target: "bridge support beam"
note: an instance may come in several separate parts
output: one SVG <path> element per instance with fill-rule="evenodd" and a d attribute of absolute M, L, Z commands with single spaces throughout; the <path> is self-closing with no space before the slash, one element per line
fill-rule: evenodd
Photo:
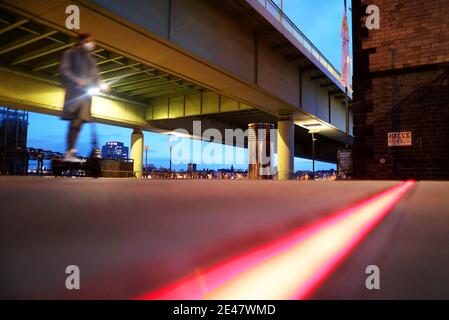
<path fill-rule="evenodd" d="M 143 134 L 141 129 L 134 129 L 131 136 L 131 151 L 130 158 L 133 159 L 134 163 L 133 169 L 134 173 L 134 175 L 137 179 L 142 177 L 143 169 L 143 151 L 144 139 Z"/>
<path fill-rule="evenodd" d="M 294 123 L 292 119 L 283 119 L 278 122 L 278 151 L 277 149 L 278 157 L 278 180 L 288 180 L 293 178 L 294 162 Z"/>

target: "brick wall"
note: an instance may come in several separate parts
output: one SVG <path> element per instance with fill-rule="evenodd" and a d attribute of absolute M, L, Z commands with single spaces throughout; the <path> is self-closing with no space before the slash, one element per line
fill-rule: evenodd
<path fill-rule="evenodd" d="M 353 0 L 354 60 L 354 101 L 353 106 L 355 139 L 354 144 L 354 177 L 362 179 L 449 179 L 449 0 L 431 0 L 427 1 L 409 0 Z M 380 30 L 367 30 L 360 22 L 363 18 L 365 6 L 370 4 L 377 5 L 380 9 Z M 388 147 L 388 132 L 412 131 L 412 147 Z"/>

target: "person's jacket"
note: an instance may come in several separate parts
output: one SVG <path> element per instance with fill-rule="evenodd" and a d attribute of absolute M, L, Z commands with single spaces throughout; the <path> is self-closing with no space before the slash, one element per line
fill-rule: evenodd
<path fill-rule="evenodd" d="M 85 51 L 81 46 L 78 46 L 68 50 L 64 53 L 60 64 L 59 71 L 62 77 L 62 84 L 67 88 L 74 88 L 78 87 L 77 81 L 82 79 L 86 86 L 95 85 L 99 82 L 97 71 L 96 62 L 90 53 Z"/>

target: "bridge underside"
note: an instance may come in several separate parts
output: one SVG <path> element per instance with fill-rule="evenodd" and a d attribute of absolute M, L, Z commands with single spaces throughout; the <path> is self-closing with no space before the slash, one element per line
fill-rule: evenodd
<path fill-rule="evenodd" d="M 155 64 L 134 56 L 123 50 L 105 45 L 99 40 L 99 46 L 94 53 L 101 76 L 113 89 L 112 95 L 94 97 L 92 110 L 95 121 L 103 123 L 164 133 L 181 128 L 191 131 L 193 121 L 201 120 L 203 130 L 208 128 L 229 129 L 239 128 L 246 130 L 249 122 L 267 122 L 276 123 L 284 114 L 292 111 L 284 106 L 265 108 L 249 103 L 247 99 L 238 99 L 210 83 L 206 85 L 179 75 Z M 74 35 L 52 23 L 0 1 L 1 10 L 0 15 L 0 80 L 0 103 L 6 106 L 55 115 L 59 115 L 62 107 L 64 93 L 58 72 L 59 60 L 62 52 L 75 44 Z M 343 135 L 333 128 L 324 127 L 323 135 L 318 134 L 318 142 L 316 146 L 316 158 L 323 161 L 336 162 L 335 149 L 342 145 Z M 295 156 L 312 158 L 312 145 L 311 138 L 306 129 L 295 125 Z M 314 117 L 308 117 L 302 114 L 298 121 L 319 121 Z M 28 3 L 27 8 L 34 7 Z"/>

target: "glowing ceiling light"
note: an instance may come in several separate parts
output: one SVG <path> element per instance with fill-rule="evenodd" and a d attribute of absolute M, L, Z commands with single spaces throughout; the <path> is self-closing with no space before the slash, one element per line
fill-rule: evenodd
<path fill-rule="evenodd" d="M 227 300 L 250 299 L 306 299 L 322 281 L 324 281 L 337 266 L 391 210 L 399 201 L 405 193 L 415 185 L 416 181 L 406 181 L 379 194 L 295 232 L 281 239 L 268 244 L 241 256 L 218 265 L 202 273 L 184 279 L 162 289 L 143 296 L 138 299 L 222 299 Z"/>

